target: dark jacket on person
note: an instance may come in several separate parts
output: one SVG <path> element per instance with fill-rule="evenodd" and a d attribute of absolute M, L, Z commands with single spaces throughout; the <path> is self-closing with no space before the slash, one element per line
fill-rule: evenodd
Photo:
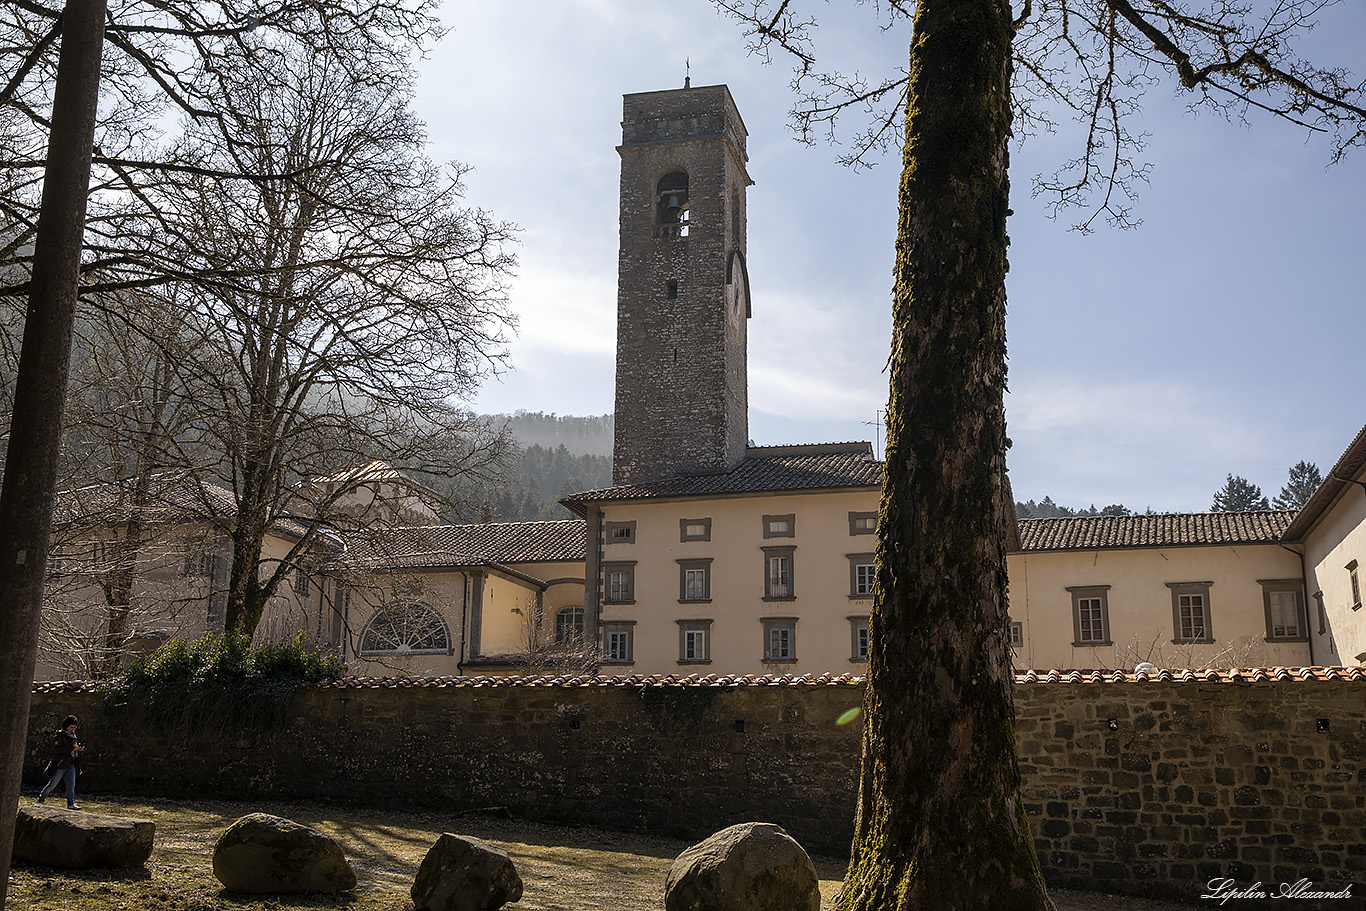
<path fill-rule="evenodd" d="M 75 761 L 78 740 L 74 733 L 62 729 L 55 732 L 52 743 L 52 769 L 64 769 L 72 765 Z"/>

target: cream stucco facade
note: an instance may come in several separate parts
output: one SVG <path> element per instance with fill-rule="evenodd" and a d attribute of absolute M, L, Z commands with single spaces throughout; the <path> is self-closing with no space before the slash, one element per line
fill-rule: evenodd
<path fill-rule="evenodd" d="M 1131 670 L 1143 660 L 1168 668 L 1299 666 L 1311 663 L 1304 608 L 1305 602 L 1299 556 L 1275 544 L 1238 544 L 1016 552 L 1008 556 L 1010 618 L 1019 625 L 1020 641 L 1013 654 L 1017 668 L 1087 668 Z M 1267 615 L 1270 596 L 1283 608 L 1293 598 L 1295 614 L 1294 626 L 1271 630 Z M 1098 606 L 1100 623 L 1082 630 L 1079 613 L 1086 612 L 1088 621 Z M 1182 594 L 1186 594 L 1186 630 L 1179 631 Z M 1192 597 L 1199 599 L 1194 606 L 1205 615 L 1191 617 Z"/>
<path fill-rule="evenodd" d="M 606 504 L 602 510 L 600 649 L 606 671 L 653 674 L 721 673 L 730 674 L 861 672 L 865 660 L 867 619 L 872 603 L 870 570 L 874 563 L 876 490 L 837 490 Z"/>
<path fill-rule="evenodd" d="M 1363 597 L 1366 593 L 1366 427 L 1362 428 L 1286 533 L 1287 545 L 1304 554 L 1306 585 L 1310 599 L 1311 627 L 1318 664 L 1366 665 L 1366 612 L 1363 608 Z"/>

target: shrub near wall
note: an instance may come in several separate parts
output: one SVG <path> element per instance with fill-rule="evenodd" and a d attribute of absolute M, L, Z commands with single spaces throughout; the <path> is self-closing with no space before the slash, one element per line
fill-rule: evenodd
<path fill-rule="evenodd" d="M 296 692 L 283 726 L 170 728 L 149 722 L 137 706 L 112 707 L 77 685 L 40 687 L 33 700 L 29 771 L 35 785 L 52 724 L 68 711 L 81 715 L 87 744 L 83 790 L 127 795 L 253 799 L 302 799 L 455 811 L 498 806 L 528 818 L 700 837 L 740 821 L 775 821 L 811 850 L 840 855 L 848 850 L 857 782 L 860 725 L 835 722 L 862 698 L 861 681 L 846 678 L 737 678 L 688 683 L 625 677 L 524 683 L 451 677 L 432 681 L 360 679 Z M 1027 808 L 1046 875 L 1055 884 L 1198 900 L 1208 880 L 1226 875 L 1244 886 L 1311 880 L 1322 889 L 1366 881 L 1366 675 L 1319 671 L 1312 680 L 1258 673 L 1245 680 L 1223 674 L 1144 683 L 1094 675 L 1016 678 L 1017 730 Z M 1360 907 L 1359 899 L 1330 907 Z"/>

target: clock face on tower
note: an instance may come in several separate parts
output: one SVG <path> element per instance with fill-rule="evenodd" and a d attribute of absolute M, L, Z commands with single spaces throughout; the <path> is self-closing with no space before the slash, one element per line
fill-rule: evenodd
<path fill-rule="evenodd" d="M 737 248 L 733 248 L 728 257 L 725 291 L 728 316 L 733 322 L 742 322 L 749 314 L 748 278 L 743 253 Z"/>

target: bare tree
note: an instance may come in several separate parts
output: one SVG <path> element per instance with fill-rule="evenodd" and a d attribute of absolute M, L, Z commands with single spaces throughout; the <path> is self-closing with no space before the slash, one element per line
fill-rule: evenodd
<path fill-rule="evenodd" d="M 47 553 L 71 334 L 82 267 L 108 285 L 128 287 L 165 282 L 176 262 L 130 250 L 122 241 L 139 233 L 125 230 L 133 221 L 159 217 L 144 193 L 147 178 L 177 167 L 166 155 L 149 154 L 165 107 L 173 106 L 193 118 L 214 120 L 223 92 L 223 55 L 231 50 L 265 82 L 274 72 L 275 52 L 268 41 L 248 42 L 253 31 L 291 41 L 317 56 L 338 60 L 356 78 L 369 78 L 404 65 L 413 48 L 436 34 L 430 0 L 292 0 L 145 3 L 119 0 L 107 12 L 104 0 L 58 6 L 48 0 L 20 0 L 0 6 L 0 135 L 4 135 L 4 196 L 0 198 L 0 264 L 5 276 L 4 296 L 29 299 L 15 381 L 9 439 L 24 445 L 7 447 L 0 519 L 0 704 L 6 706 L 0 731 L 0 910 L 5 897 Z M 100 169 L 92 186 L 92 150 L 99 153 Z M 256 174 L 258 180 L 277 180 L 287 175 Z"/>
<path fill-rule="evenodd" d="M 263 564 L 262 544 L 270 525 L 311 489 L 307 482 L 379 458 L 430 474 L 455 475 L 487 466 L 498 457 L 503 439 L 460 405 L 501 353 L 501 330 L 510 322 L 502 283 L 513 263 L 507 248 L 512 228 L 460 203 L 462 168 L 442 175 L 421 156 L 422 130 L 407 108 L 410 74 L 390 73 L 382 82 L 354 82 L 339 65 L 300 54 L 282 54 L 276 63 L 280 81 L 257 90 L 229 84 L 222 117 L 192 137 L 185 150 L 209 169 L 298 174 L 287 183 L 195 176 L 159 186 L 171 249 L 198 274 L 222 274 L 245 265 L 251 278 L 175 284 L 188 309 L 176 341 L 176 374 L 186 400 L 186 441 L 214 458 L 199 474 L 235 492 L 236 509 L 223 528 L 233 541 L 226 628 L 251 635 L 279 584 L 308 550 L 345 488 L 315 490 L 302 517 L 310 527 L 284 560 Z"/>
<path fill-rule="evenodd" d="M 901 141 L 903 160 L 896 256 L 886 472 L 879 523 L 879 569 L 865 703 L 862 772 L 853 850 L 839 905 L 845 911 L 993 908 L 1039 909 L 1049 906 L 1022 800 L 1015 741 L 1005 599 L 1006 467 L 1004 330 L 1010 135 L 1049 127 L 1053 110 L 1077 117 L 1086 137 L 1079 155 L 1036 185 L 1056 210 L 1077 206 L 1085 213 L 1075 227 L 1085 231 L 1101 216 L 1120 226 L 1132 225 L 1131 195 L 1148 174 L 1142 162 L 1142 134 L 1129 128 L 1145 88 L 1174 80 L 1195 106 L 1236 118 L 1255 107 L 1331 137 L 1334 158 L 1366 140 L 1363 86 L 1348 73 L 1296 57 L 1291 44 L 1331 2 L 1300 0 L 1261 5 L 1215 0 L 1201 8 L 1158 0 L 1024 0 L 1016 15 L 1006 0 L 877 0 L 868 6 L 886 27 L 912 23 L 908 66 L 897 73 L 866 75 L 821 72 L 813 50 L 814 22 L 793 0 L 713 0 L 744 24 L 753 51 L 791 55 L 799 99 L 794 115 L 799 137 L 811 141 L 849 112 L 864 117 L 845 159 L 854 165 Z"/>

